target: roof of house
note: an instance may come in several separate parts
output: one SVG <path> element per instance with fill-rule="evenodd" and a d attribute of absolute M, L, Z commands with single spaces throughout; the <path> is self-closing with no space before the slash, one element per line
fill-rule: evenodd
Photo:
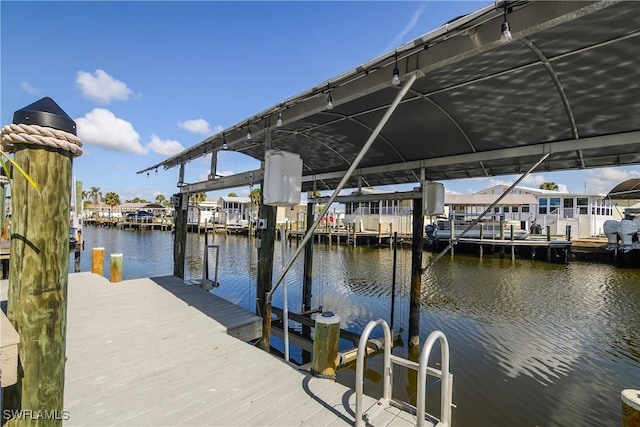
<path fill-rule="evenodd" d="M 245 203 L 249 203 L 251 202 L 250 198 L 246 197 L 227 196 L 223 196 L 218 199 L 221 202 L 230 202 Z"/>
<path fill-rule="evenodd" d="M 594 197 L 601 198 L 606 195 L 599 193 L 569 192 L 565 192 L 556 190 L 551 190 L 529 187 L 521 186 L 517 186 L 513 189 L 515 189 L 537 195 L 556 196 L 575 196 Z M 496 189 L 508 189 L 511 185 L 501 184 L 497 185 L 484 190 L 479 191 L 478 193 L 482 193 L 490 191 Z"/>
<path fill-rule="evenodd" d="M 488 206 L 494 203 L 499 196 L 495 194 L 481 194 L 476 193 L 472 194 L 445 194 L 445 205 L 463 205 Z M 537 200 L 535 196 L 531 194 L 508 194 L 496 205 L 514 205 L 537 204 Z"/>

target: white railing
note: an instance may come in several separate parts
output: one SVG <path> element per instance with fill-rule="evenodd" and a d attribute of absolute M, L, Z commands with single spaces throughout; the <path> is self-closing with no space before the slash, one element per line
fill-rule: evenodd
<path fill-rule="evenodd" d="M 418 371 L 418 382 L 416 414 L 418 427 L 425 426 L 425 408 L 426 378 L 427 374 L 441 379 L 442 383 L 441 390 L 441 410 L 439 426 L 450 427 L 452 400 L 453 376 L 449 371 L 449 350 L 447 338 L 441 331 L 434 331 L 429 335 L 421 352 L 418 363 L 391 354 L 391 332 L 386 321 L 380 319 L 370 321 L 364 329 L 359 341 L 356 365 L 356 399 L 355 426 L 362 426 L 370 422 L 376 413 L 388 407 L 392 402 L 391 390 L 392 392 L 393 372 L 391 362 Z M 364 363 L 367 343 L 371 331 L 378 325 L 382 326 L 384 333 L 383 396 L 368 414 L 363 414 Z M 431 351 L 436 341 L 440 341 L 442 370 L 427 366 Z"/>

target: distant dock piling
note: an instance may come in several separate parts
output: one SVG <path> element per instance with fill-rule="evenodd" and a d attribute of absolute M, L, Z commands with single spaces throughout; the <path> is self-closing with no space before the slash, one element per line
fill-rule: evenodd
<path fill-rule="evenodd" d="M 98 247 L 92 249 L 92 267 L 91 272 L 100 276 L 104 276 L 104 247 Z"/>
<path fill-rule="evenodd" d="M 110 283 L 118 283 L 122 282 L 122 269 L 123 253 L 117 254 L 110 254 Z"/>

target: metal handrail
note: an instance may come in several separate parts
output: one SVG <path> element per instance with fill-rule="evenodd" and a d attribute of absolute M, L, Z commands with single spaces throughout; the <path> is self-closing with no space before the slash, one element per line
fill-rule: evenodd
<path fill-rule="evenodd" d="M 355 426 L 360 427 L 364 425 L 363 412 L 364 364 L 367 343 L 371 331 L 378 325 L 382 327 L 384 332 L 383 395 L 382 399 L 387 406 L 391 401 L 391 396 L 393 376 L 392 363 L 400 365 L 418 371 L 417 398 L 416 414 L 418 427 L 425 426 L 425 409 L 426 377 L 427 373 L 432 376 L 441 378 L 442 383 L 441 390 L 441 410 L 439 426 L 446 427 L 450 426 L 452 401 L 453 376 L 449 373 L 449 348 L 447 339 L 443 332 L 435 331 L 430 334 L 420 354 L 418 363 L 396 356 L 391 355 L 391 331 L 386 321 L 382 319 L 371 320 L 364 329 L 359 342 L 356 363 L 356 382 L 355 386 L 356 396 Z M 434 344 L 440 340 L 442 369 L 438 370 L 428 366 L 429 357 Z"/>
<path fill-rule="evenodd" d="M 364 425 L 363 416 L 363 404 L 364 372 L 364 362 L 366 351 L 367 341 L 372 330 L 378 325 L 382 326 L 384 333 L 384 356 L 383 389 L 383 399 L 390 400 L 391 398 L 392 377 L 391 360 L 391 332 L 387 323 L 382 319 L 370 321 L 364 329 L 359 341 L 356 364 L 356 399 L 355 426 L 360 427 Z"/>
<path fill-rule="evenodd" d="M 416 414 L 418 427 L 425 426 L 425 409 L 426 377 L 429 357 L 433 346 L 438 339 L 440 341 L 442 366 L 440 378 L 442 379 L 441 394 L 441 404 L 440 425 L 443 427 L 448 427 L 451 419 L 452 393 L 452 376 L 449 372 L 449 348 L 447 339 L 443 332 L 439 331 L 433 331 L 428 337 L 420 355 L 419 361 Z"/>

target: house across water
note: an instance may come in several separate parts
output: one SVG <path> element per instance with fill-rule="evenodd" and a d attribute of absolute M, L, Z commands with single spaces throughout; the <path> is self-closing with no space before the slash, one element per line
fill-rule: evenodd
<path fill-rule="evenodd" d="M 529 230 L 532 225 L 538 225 L 544 230 L 549 226 L 551 235 L 564 235 L 570 225 L 572 237 L 581 238 L 602 235 L 604 222 L 619 216 L 612 201 L 603 194 L 591 193 L 574 193 L 517 186 L 497 204 L 493 208 L 487 215 L 488 219 L 501 219 L 520 222 L 520 228 Z M 383 232 L 387 226 L 400 233 L 411 234 L 412 220 L 412 200 L 366 200 L 345 202 L 345 223 L 356 223 L 356 230 L 378 230 L 378 224 L 382 224 Z M 502 194 L 510 188 L 506 185 L 498 185 L 475 193 L 467 194 L 445 194 L 445 217 L 472 219 L 483 213 Z M 362 189 L 363 194 L 380 194 L 382 199 L 388 193 L 369 189 Z M 426 223 L 435 222 L 437 218 L 426 217 Z"/>

